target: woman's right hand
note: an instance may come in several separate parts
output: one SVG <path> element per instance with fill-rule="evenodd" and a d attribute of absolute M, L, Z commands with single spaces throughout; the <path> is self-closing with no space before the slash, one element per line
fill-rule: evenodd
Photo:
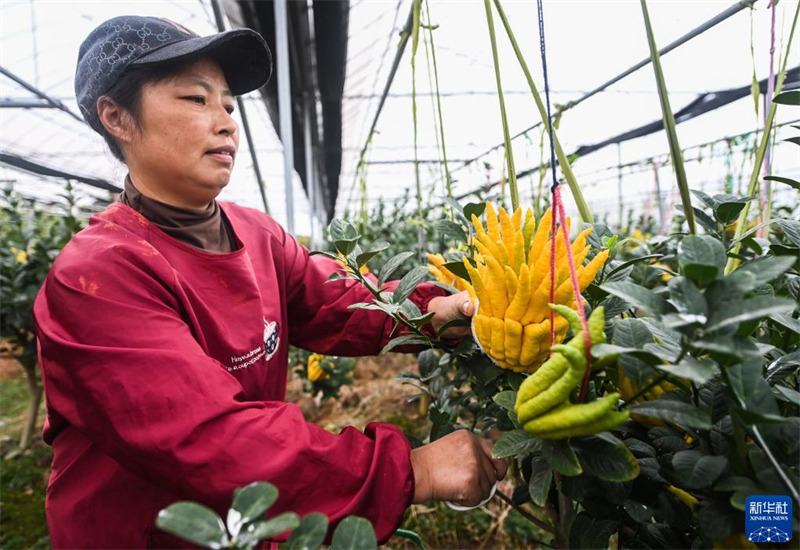
<path fill-rule="evenodd" d="M 411 451 L 411 462 L 415 480 L 414 505 L 431 500 L 449 501 L 462 506 L 475 506 L 488 497 L 495 482 L 504 478 L 508 468 L 506 460 L 492 459 L 491 452 L 492 444 L 487 440 L 480 438 L 466 430 L 457 430 L 429 444 Z"/>

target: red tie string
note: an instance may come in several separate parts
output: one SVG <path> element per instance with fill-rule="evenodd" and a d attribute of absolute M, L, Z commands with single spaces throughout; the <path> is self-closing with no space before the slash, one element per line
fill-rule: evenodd
<path fill-rule="evenodd" d="M 550 262 L 550 302 L 555 304 L 556 276 L 556 254 L 557 228 L 560 223 L 565 243 L 567 260 L 570 273 L 570 277 L 586 349 L 587 369 L 580 387 L 579 402 L 584 401 L 591 369 L 591 341 L 576 269 L 571 249 L 571 243 L 566 226 L 566 218 L 556 175 L 552 117 L 551 113 L 544 29 L 544 22 L 542 0 L 537 0 L 541 55 L 542 59 L 550 141 L 550 161 L 553 183 L 551 187 L 552 199 L 552 210 Z M 550 315 L 550 343 L 551 349 L 555 342 L 555 312 L 551 310 Z"/>

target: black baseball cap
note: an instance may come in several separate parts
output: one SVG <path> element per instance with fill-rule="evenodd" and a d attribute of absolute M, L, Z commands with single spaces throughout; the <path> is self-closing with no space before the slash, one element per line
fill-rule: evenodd
<path fill-rule="evenodd" d="M 219 64 L 234 95 L 240 95 L 259 88 L 269 80 L 272 70 L 271 54 L 265 41 L 258 33 L 250 29 L 237 29 L 202 37 L 180 25 L 164 18 L 128 15 L 115 17 L 101 24 L 90 33 L 80 47 L 75 77 L 75 89 L 77 101 L 84 118 L 95 130 L 103 130 L 97 115 L 96 105 L 98 98 L 107 92 L 128 69 L 149 65 L 164 64 L 200 57 L 208 57 Z"/>

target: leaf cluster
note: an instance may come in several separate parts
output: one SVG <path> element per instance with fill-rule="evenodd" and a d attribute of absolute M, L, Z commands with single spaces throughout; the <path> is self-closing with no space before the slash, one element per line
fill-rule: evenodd
<path fill-rule="evenodd" d="M 286 544 L 287 550 L 307 550 L 319 548 L 324 542 L 328 532 L 329 520 L 323 513 L 312 513 L 300 518 L 295 512 L 284 512 L 267 519 L 267 510 L 278 500 L 279 492 L 274 485 L 264 482 L 255 482 L 235 490 L 231 507 L 224 522 L 215 511 L 204 505 L 189 501 L 176 502 L 159 512 L 156 522 L 158 528 L 202 547 L 214 549 L 255 549 L 262 540 L 275 538 L 291 531 Z M 377 548 L 376 536 L 370 521 L 356 516 L 348 516 L 341 521 L 333 532 L 330 547 L 334 549 L 357 548 L 368 550 Z"/>

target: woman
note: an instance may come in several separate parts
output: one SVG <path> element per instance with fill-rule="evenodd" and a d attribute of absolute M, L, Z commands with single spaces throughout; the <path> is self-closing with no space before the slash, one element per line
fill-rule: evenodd
<path fill-rule="evenodd" d="M 350 281 L 324 283 L 337 264 L 309 253 L 266 214 L 215 200 L 229 180 L 238 149 L 239 133 L 232 116 L 235 96 L 261 87 L 269 77 L 270 55 L 262 37 L 247 28 L 202 38 L 166 20 L 126 15 L 106 22 L 93 31 L 81 46 L 76 74 L 76 95 L 85 118 L 129 169 L 123 194 L 67 245 L 56 261 L 34 305 L 48 412 L 43 437 L 55 450 L 47 497 L 48 524 L 53 547 L 178 547 L 183 544 L 153 526 L 158 511 L 176 500 L 193 499 L 225 513 L 235 488 L 260 479 L 277 485 L 281 497 L 271 511 L 324 512 L 333 522 L 352 514 L 369 518 L 382 542 L 396 529 L 408 504 L 436 499 L 475 504 L 506 474 L 506 462 L 491 459 L 491 444 L 462 430 L 412 451 L 399 429 L 383 424 L 369 424 L 364 433 L 350 427 L 337 436 L 306 422 L 297 406 L 284 403 L 289 343 L 324 354 L 376 354 L 390 337 L 391 321 L 380 312 L 347 309 L 349 304 L 369 299 L 366 290 Z M 425 283 L 410 296 L 422 311 L 434 311 L 433 329 L 473 312 L 465 294 L 450 296 Z"/>

